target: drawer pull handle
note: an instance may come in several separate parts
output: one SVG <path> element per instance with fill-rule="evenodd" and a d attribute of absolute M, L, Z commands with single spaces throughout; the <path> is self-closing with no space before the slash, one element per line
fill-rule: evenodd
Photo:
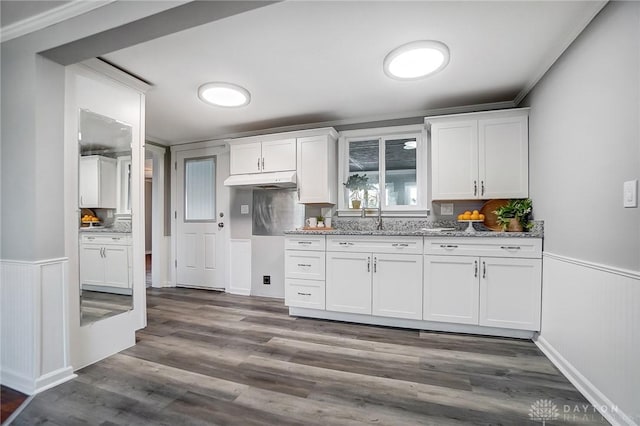
<path fill-rule="evenodd" d="M 113 240 L 119 241 L 120 239 L 120 237 L 112 237 L 112 241 Z"/>
<path fill-rule="evenodd" d="M 501 246 L 501 249 L 510 250 L 518 250 L 522 248 L 519 246 Z"/>
<path fill-rule="evenodd" d="M 303 264 L 299 263 L 298 266 L 301 267 L 310 267 L 313 265 L 309 264 Z"/>
<path fill-rule="evenodd" d="M 449 245 L 441 244 L 440 247 L 443 248 L 458 248 L 458 245 Z"/>
<path fill-rule="evenodd" d="M 96 238 L 94 237 L 85 237 L 89 240 L 93 240 Z"/>
<path fill-rule="evenodd" d="M 338 244 L 341 246 L 352 246 L 355 244 L 352 242 L 339 242 Z"/>
<path fill-rule="evenodd" d="M 298 244 L 301 245 L 309 245 L 313 243 L 310 241 L 298 241 Z"/>
<path fill-rule="evenodd" d="M 307 293 L 297 292 L 298 295 L 305 296 L 309 296 L 313 295 L 311 293 Z"/>
<path fill-rule="evenodd" d="M 392 247 L 407 247 L 410 245 L 407 243 L 396 243 L 392 244 Z"/>

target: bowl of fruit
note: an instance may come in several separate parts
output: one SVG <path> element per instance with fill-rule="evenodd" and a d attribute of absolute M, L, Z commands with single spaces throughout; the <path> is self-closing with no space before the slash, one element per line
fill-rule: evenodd
<path fill-rule="evenodd" d="M 94 215 L 88 214 L 86 214 L 82 216 L 81 221 L 81 226 L 84 227 L 97 227 L 102 225 L 100 218 Z"/>
<path fill-rule="evenodd" d="M 476 230 L 473 226 L 473 223 L 478 222 L 483 222 L 486 217 L 477 210 L 472 211 L 466 211 L 458 216 L 458 222 L 463 223 L 468 223 L 468 226 L 465 231 L 471 233 L 476 232 Z"/>

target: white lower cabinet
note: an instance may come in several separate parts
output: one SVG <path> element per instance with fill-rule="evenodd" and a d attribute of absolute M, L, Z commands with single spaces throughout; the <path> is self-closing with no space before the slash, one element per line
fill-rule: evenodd
<path fill-rule="evenodd" d="M 128 289 L 132 288 L 131 259 L 131 241 L 129 235 L 101 233 L 103 234 L 82 235 L 80 243 L 80 280 L 83 285 Z"/>
<path fill-rule="evenodd" d="M 422 319 L 422 294 L 423 290 L 422 281 L 422 255 L 391 254 L 373 253 L 372 314 L 380 316 L 410 319 Z"/>
<path fill-rule="evenodd" d="M 372 266 L 372 253 L 327 252 L 326 308 L 331 311 L 365 314 L 372 314 L 371 298 L 372 294 L 371 282 Z"/>
<path fill-rule="evenodd" d="M 481 258 L 480 303 L 479 324 L 485 326 L 540 331 L 541 299 L 541 259 L 491 258 Z"/>
<path fill-rule="evenodd" d="M 286 306 L 325 310 L 325 236 L 288 236 L 285 240 L 285 302 Z"/>
<path fill-rule="evenodd" d="M 487 244 L 487 247 L 477 246 L 480 252 L 489 252 L 495 244 L 502 249 L 505 257 L 453 255 L 432 255 L 428 254 L 424 256 L 424 285 L 423 320 L 476 325 L 521 330 L 540 331 L 541 295 L 541 258 L 520 258 L 523 245 L 495 241 Z M 463 241 L 451 241 L 440 245 L 445 248 L 466 253 L 471 251 L 466 248 Z M 534 251 L 533 255 L 540 255 L 539 251 Z"/>
<path fill-rule="evenodd" d="M 479 261 L 477 257 L 465 256 L 450 256 L 426 255 L 424 259 L 424 285 L 423 320 L 470 324 L 478 324 L 479 302 L 479 286 L 478 279 Z"/>

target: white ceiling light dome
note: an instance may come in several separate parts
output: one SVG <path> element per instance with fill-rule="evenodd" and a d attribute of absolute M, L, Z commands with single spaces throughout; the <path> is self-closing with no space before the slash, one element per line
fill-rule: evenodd
<path fill-rule="evenodd" d="M 238 85 L 225 82 L 208 82 L 199 87 L 198 92 L 198 96 L 202 101 L 212 105 L 231 108 L 236 107 L 241 107 L 249 104 L 251 100 L 251 96 L 248 90 Z"/>
<path fill-rule="evenodd" d="M 384 59 L 384 71 L 386 75 L 394 79 L 401 80 L 413 80 L 422 78 L 428 75 L 431 75 L 445 68 L 449 62 L 450 55 L 448 47 L 444 43 L 433 40 L 423 40 L 407 43 L 391 51 Z"/>

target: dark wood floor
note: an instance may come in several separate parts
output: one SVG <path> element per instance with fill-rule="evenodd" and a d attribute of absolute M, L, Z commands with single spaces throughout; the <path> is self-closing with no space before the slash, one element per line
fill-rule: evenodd
<path fill-rule="evenodd" d="M 137 346 L 78 371 L 78 378 L 38 395 L 18 417 L 15 425 L 80 425 L 156 425 L 350 425 L 371 423 L 389 425 L 542 424 L 529 418 L 531 406 L 539 400 L 549 400 L 558 407 L 559 418 L 546 424 L 607 424 L 593 411 L 566 419 L 562 407 L 589 404 L 530 341 L 404 330 L 289 317 L 281 300 L 228 295 L 209 291 L 184 289 L 149 289 L 148 294 L 148 327 L 139 333 Z"/>
<path fill-rule="evenodd" d="M 21 393 L 10 388 L 0 385 L 0 423 L 4 423 L 27 399 L 27 395 Z"/>

